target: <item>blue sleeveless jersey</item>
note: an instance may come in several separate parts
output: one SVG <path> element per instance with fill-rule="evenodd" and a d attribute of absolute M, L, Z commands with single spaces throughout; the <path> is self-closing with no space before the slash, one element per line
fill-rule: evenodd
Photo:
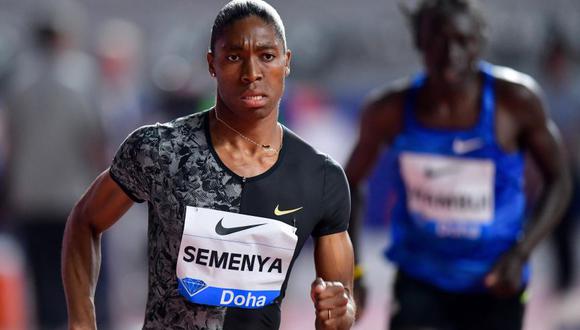
<path fill-rule="evenodd" d="M 386 252 L 387 257 L 396 263 L 401 270 L 413 277 L 449 291 L 462 292 L 479 292 L 484 290 L 483 279 L 497 261 L 499 256 L 515 244 L 523 226 L 525 203 L 523 188 L 524 159 L 521 152 L 507 153 L 500 148 L 495 138 L 495 108 L 494 81 L 491 64 L 481 64 L 484 81 L 479 120 L 472 129 L 460 130 L 435 129 L 426 127 L 417 121 L 414 110 L 417 92 L 427 80 L 423 73 L 416 77 L 407 96 L 404 117 L 404 127 L 387 152 L 383 154 L 374 173 L 369 180 L 369 206 L 366 217 L 385 218 L 391 223 L 392 246 Z M 527 268 L 522 275 L 525 283 L 528 277 Z"/>

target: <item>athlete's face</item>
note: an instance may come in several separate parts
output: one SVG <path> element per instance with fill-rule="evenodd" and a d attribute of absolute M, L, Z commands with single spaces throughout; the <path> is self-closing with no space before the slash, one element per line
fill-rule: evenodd
<path fill-rule="evenodd" d="M 444 15 L 428 14 L 423 18 L 419 33 L 419 45 L 429 77 L 438 83 L 451 87 L 455 87 L 461 85 L 469 75 L 477 71 L 476 63 L 480 53 L 482 41 L 480 27 L 473 17 L 467 13 L 461 12 L 456 12 Z"/>
<path fill-rule="evenodd" d="M 277 115 L 277 111 L 284 89 L 285 77 L 289 74 L 290 51 L 285 51 L 283 42 L 276 34 L 274 26 L 265 22 L 260 18 L 253 15 L 235 22 L 226 28 L 222 34 L 215 42 L 215 52 L 207 55 L 210 73 L 214 73 L 217 80 L 217 101 L 240 117 L 249 119 L 262 118 L 272 114 Z"/>

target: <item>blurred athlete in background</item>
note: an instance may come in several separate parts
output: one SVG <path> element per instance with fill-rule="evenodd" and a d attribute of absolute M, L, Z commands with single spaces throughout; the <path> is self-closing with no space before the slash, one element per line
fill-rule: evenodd
<path fill-rule="evenodd" d="M 424 0 L 409 16 L 415 43 L 423 58 L 425 72 L 372 94 L 362 114 L 359 139 L 345 170 L 356 201 L 356 188 L 374 167 L 382 181 L 372 183 L 384 187 L 385 195 L 369 195 L 370 203 L 383 205 L 391 223 L 392 240 L 386 256 L 398 266 L 394 289 L 391 329 L 521 329 L 524 306 L 521 296 L 529 279 L 527 262 L 532 251 L 559 221 L 570 195 L 570 178 L 557 130 L 546 114 L 536 82 L 526 74 L 480 61 L 479 57 L 484 43 L 484 19 L 474 0 Z M 524 153 L 528 153 L 539 168 L 544 182 L 542 194 L 529 217 L 524 214 L 526 202 L 523 190 Z M 361 268 L 357 265 L 355 291 L 362 307 L 365 293 Z M 357 219 L 354 215 L 351 226 L 356 238 Z"/>

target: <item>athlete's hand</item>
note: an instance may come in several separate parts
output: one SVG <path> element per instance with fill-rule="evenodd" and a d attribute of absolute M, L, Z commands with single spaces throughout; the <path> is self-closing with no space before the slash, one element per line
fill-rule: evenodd
<path fill-rule="evenodd" d="M 364 282 L 362 276 L 354 281 L 353 295 L 355 300 L 356 306 L 356 312 L 355 319 L 358 320 L 363 316 L 366 305 L 367 295 L 367 288 Z"/>
<path fill-rule="evenodd" d="M 354 321 L 355 309 L 347 290 L 341 282 L 331 281 L 325 281 L 319 277 L 311 284 L 311 297 L 316 310 L 316 321 L 315 323 L 316 329 L 332 330 L 339 329 L 350 329 Z"/>
<path fill-rule="evenodd" d="M 491 272 L 487 274 L 484 281 L 487 288 L 494 294 L 499 297 L 507 297 L 512 296 L 518 292 L 521 288 L 522 284 L 521 280 L 522 272 L 526 260 L 517 250 L 513 249 L 505 253 L 499 260 L 494 267 Z"/>

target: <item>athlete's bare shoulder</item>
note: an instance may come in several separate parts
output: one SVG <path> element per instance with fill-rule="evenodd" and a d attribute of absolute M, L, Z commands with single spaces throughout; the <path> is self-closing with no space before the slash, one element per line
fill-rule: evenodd
<path fill-rule="evenodd" d="M 372 91 L 368 96 L 365 102 L 361 119 L 361 129 L 368 130 L 376 135 L 381 135 L 385 140 L 389 141 L 401 131 L 403 123 L 403 114 L 405 99 L 410 86 L 410 81 L 407 77 L 395 81 L 386 86 L 382 86 Z"/>
<path fill-rule="evenodd" d="M 496 88 L 497 102 L 499 107 L 508 112 L 522 125 L 526 126 L 538 121 L 544 122 L 546 119 L 546 115 L 542 100 L 542 91 L 535 79 L 528 75 L 510 68 L 499 66 L 493 66 L 492 73 L 496 80 Z"/>
<path fill-rule="evenodd" d="M 542 100 L 542 92 L 540 87 L 534 78 L 524 73 L 506 67 L 498 66 L 493 66 L 492 73 L 496 81 L 497 105 L 501 112 L 508 115 L 515 127 L 518 127 L 519 135 L 534 131 L 535 127 L 545 125 L 547 120 L 546 110 Z"/>
<path fill-rule="evenodd" d="M 404 103 L 404 96 L 409 88 L 410 84 L 409 78 L 402 78 L 383 86 L 378 87 L 370 92 L 366 100 L 365 109 L 370 108 L 386 109 L 395 108 L 399 108 Z"/>

